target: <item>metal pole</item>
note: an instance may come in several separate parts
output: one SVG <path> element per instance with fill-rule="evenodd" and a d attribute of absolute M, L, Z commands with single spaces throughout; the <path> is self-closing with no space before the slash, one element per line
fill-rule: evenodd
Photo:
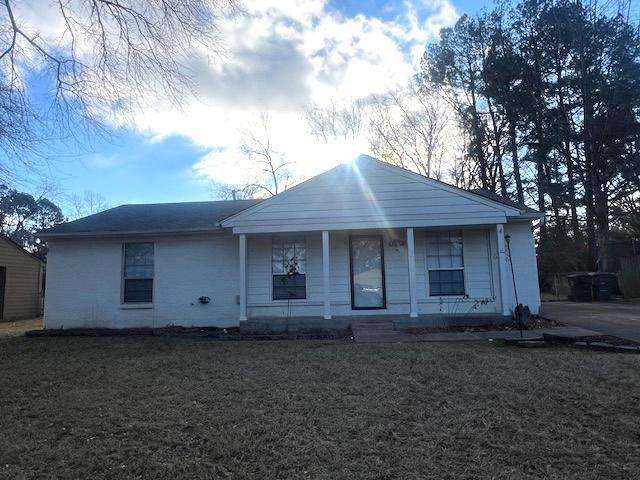
<path fill-rule="evenodd" d="M 505 241 L 506 241 L 512 277 L 514 292 L 516 303 L 515 314 L 519 324 L 521 339 L 523 336 L 523 328 L 521 318 L 521 314 L 519 306 L 519 302 L 516 285 L 515 275 L 513 267 L 512 258 L 510 247 L 510 236 L 505 234 Z"/>

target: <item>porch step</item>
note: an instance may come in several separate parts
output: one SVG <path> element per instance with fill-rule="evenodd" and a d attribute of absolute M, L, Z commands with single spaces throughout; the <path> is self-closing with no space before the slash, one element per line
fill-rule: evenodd
<path fill-rule="evenodd" d="M 391 322 L 387 323 L 382 323 L 360 324 L 353 324 L 351 329 L 370 330 L 383 331 L 387 330 L 394 331 L 394 324 Z"/>
<path fill-rule="evenodd" d="M 352 319 L 352 327 L 364 327 L 379 326 L 383 326 L 393 328 L 393 321 L 389 319 L 377 319 Z"/>
<path fill-rule="evenodd" d="M 355 341 L 359 343 L 384 343 L 399 342 L 403 340 L 404 334 L 395 330 L 393 321 L 389 319 L 373 318 L 361 318 L 352 320 L 352 330 Z"/>

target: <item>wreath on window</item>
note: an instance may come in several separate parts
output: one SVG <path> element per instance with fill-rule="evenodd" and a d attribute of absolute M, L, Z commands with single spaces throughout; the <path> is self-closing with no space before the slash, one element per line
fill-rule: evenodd
<path fill-rule="evenodd" d="M 295 257 L 293 257 L 286 262 L 285 267 L 285 272 L 287 276 L 288 277 L 292 277 L 299 274 L 299 266 L 298 262 Z"/>

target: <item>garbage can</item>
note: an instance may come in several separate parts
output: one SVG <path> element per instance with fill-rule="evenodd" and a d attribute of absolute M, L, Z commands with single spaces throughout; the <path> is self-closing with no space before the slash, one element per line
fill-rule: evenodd
<path fill-rule="evenodd" d="M 617 291 L 617 278 L 614 273 L 596 272 L 590 273 L 583 273 L 568 275 L 568 280 L 570 288 L 569 300 L 582 302 L 601 301 L 609 301 Z"/>
<path fill-rule="evenodd" d="M 590 302 L 593 300 L 592 295 L 591 279 L 588 273 L 583 273 L 579 274 L 567 275 L 570 291 L 569 300 L 580 302 Z"/>
<path fill-rule="evenodd" d="M 617 279 L 615 274 L 611 273 L 593 273 L 592 278 L 593 299 L 596 301 L 610 301 L 617 288 Z"/>

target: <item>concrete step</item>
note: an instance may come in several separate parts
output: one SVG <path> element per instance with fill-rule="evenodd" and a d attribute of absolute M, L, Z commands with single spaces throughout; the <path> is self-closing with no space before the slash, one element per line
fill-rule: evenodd
<path fill-rule="evenodd" d="M 394 329 L 394 325 L 392 324 L 373 324 L 369 325 L 354 325 L 352 326 L 352 330 L 373 330 L 377 331 L 382 330 L 386 330 L 395 331 Z"/>
<path fill-rule="evenodd" d="M 353 324 L 365 324 L 386 323 L 393 323 L 393 318 L 371 318 L 355 317 L 357 318 L 352 318 L 351 320 Z"/>

